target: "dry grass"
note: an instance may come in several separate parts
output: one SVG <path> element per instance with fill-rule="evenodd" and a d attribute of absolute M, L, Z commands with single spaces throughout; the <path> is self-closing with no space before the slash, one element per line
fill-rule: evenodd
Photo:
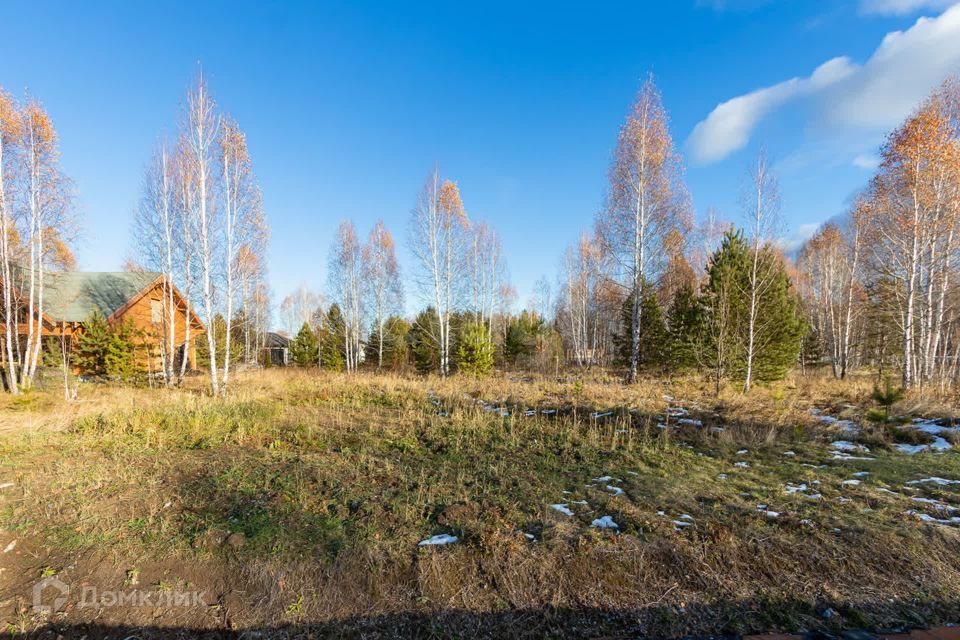
<path fill-rule="evenodd" d="M 145 584 L 201 585 L 216 595 L 217 606 L 205 611 L 72 610 L 59 623 L 152 624 L 162 621 L 195 629 L 321 625 L 402 635 L 424 625 L 436 636 L 505 628 L 518 635 L 559 623 L 558 635 L 575 634 L 578 615 L 613 631 L 636 630 L 662 635 L 853 625 L 934 622 L 960 615 L 960 539 L 957 528 L 925 525 L 904 511 L 939 512 L 913 496 L 959 503 L 958 487 L 905 488 L 907 481 L 933 475 L 960 479 L 958 454 L 906 456 L 890 452 L 891 430 L 878 428 L 862 433 L 878 460 L 834 463 L 825 444 L 843 434 L 810 415 L 811 406 L 860 420 L 873 386 L 867 379 L 837 383 L 802 376 L 744 397 L 730 389 L 717 398 L 697 379 L 646 380 L 629 388 L 600 374 L 551 378 L 517 376 L 483 381 L 272 370 L 239 374 L 229 397 L 213 399 L 201 394 L 202 378 L 183 391 L 86 388 L 70 407 L 48 395 L 0 410 L 0 418 L 22 421 L 0 437 L 0 480 L 15 483 L 0 494 L 0 547 L 18 539 L 16 552 L 0 556 L 0 616 L 24 631 L 51 621 L 24 614 L 24 595 L 46 567 L 67 581 L 121 587 L 128 570 L 135 568 Z M 657 428 L 669 404 L 670 395 L 705 424 Z M 446 548 L 419 549 L 416 542 L 441 531 L 459 536 L 461 542 Z M 785 492 L 787 483 L 816 485 L 820 501 Z M 588 526 L 599 515 L 611 515 L 620 526 L 618 535 Z M 611 474 L 622 496 L 590 479 Z M 576 514 L 566 518 L 548 505 L 567 502 Z M 870 470 L 859 485 L 843 485 L 859 469 Z M 243 547 L 222 543 L 230 532 L 243 534 Z M 508 417 L 483 409 L 478 400 L 510 411 Z M 829 606 L 843 614 L 827 622 L 819 613 Z M 680 530 L 672 523 L 684 513 L 694 524 Z M 527 409 L 553 409 L 557 413 L 526 415 Z M 897 411 L 920 405 L 911 397 Z"/>

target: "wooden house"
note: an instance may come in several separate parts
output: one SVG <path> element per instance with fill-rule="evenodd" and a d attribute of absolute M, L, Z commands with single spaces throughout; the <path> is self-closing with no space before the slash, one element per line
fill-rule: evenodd
<path fill-rule="evenodd" d="M 196 345 L 206 328 L 192 310 L 189 314 L 191 337 L 189 353 L 185 353 L 187 306 L 183 297 L 172 282 L 168 284 L 162 274 L 154 272 L 49 272 L 44 275 L 42 330 L 42 338 L 53 337 L 67 340 L 69 350 L 71 341 L 83 331 L 84 322 L 95 312 L 100 312 L 113 325 L 130 321 L 142 336 L 148 348 L 142 351 L 141 364 L 146 371 L 160 371 L 160 345 L 165 333 L 166 316 L 164 302 L 166 288 L 171 286 L 175 307 L 174 337 L 177 350 L 175 361 L 178 367 L 183 357 L 188 357 L 188 368 L 196 368 Z M 28 331 L 26 316 L 29 312 L 26 305 L 22 305 L 17 331 L 23 348 Z M 20 291 L 25 290 L 23 274 L 17 279 Z M 5 329 L 0 324 L 0 336 Z"/>

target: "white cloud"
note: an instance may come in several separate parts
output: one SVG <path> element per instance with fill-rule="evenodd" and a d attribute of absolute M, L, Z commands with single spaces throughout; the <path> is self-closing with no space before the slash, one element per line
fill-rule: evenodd
<path fill-rule="evenodd" d="M 921 17 L 908 29 L 887 34 L 880 45 L 859 71 L 833 93 L 825 95 L 826 113 L 831 121 L 842 126 L 853 126 L 876 129 L 887 129 L 896 125 L 913 110 L 931 89 L 952 73 L 960 72 L 960 3 L 936 18 Z"/>
<path fill-rule="evenodd" d="M 853 165 L 859 168 L 871 171 L 877 168 L 880 163 L 880 159 L 878 156 L 871 154 L 859 154 L 853 158 Z"/>
<path fill-rule="evenodd" d="M 861 13 L 869 15 L 900 16 L 923 10 L 941 10 L 953 4 L 956 0 L 861 0 L 860 5 Z"/>
<path fill-rule="evenodd" d="M 791 233 L 787 236 L 778 239 L 777 243 L 785 254 L 790 255 L 795 254 L 803 245 L 806 241 L 810 238 L 819 230 L 821 223 L 806 223 L 799 226 Z"/>
<path fill-rule="evenodd" d="M 701 163 L 715 162 L 746 145 L 753 130 L 762 118 L 773 110 L 797 96 L 821 90 L 853 73 L 854 67 L 849 59 L 841 57 L 833 59 L 821 65 L 807 78 L 795 78 L 733 98 L 718 105 L 705 120 L 696 125 L 688 141 L 695 161 Z"/>
<path fill-rule="evenodd" d="M 948 75 L 960 72 L 960 4 L 956 4 L 938 17 L 923 17 L 907 30 L 888 33 L 868 60 L 861 67 L 845 57 L 835 58 L 821 65 L 807 78 L 793 78 L 722 102 L 702 121 L 696 125 L 688 140 L 693 160 L 700 163 L 715 162 L 744 147 L 760 121 L 777 108 L 802 97 L 814 97 L 818 99 L 820 120 L 847 131 L 852 128 L 883 130 L 891 128 L 907 116 L 928 93 Z"/>

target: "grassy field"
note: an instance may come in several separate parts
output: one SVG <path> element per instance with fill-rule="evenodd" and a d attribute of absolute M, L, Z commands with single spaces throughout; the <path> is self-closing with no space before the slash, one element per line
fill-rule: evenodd
<path fill-rule="evenodd" d="M 869 423 L 871 382 L 797 378 L 776 387 L 716 398 L 697 380 L 656 380 L 628 387 L 598 374 L 581 378 L 508 377 L 484 381 L 269 370 L 242 374 L 227 399 L 205 397 L 201 378 L 179 391 L 86 387 L 74 403 L 40 391 L 0 407 L 0 623 L 9 635 L 191 637 L 202 631 L 264 629 L 267 636 L 506 637 L 572 636 L 582 632 L 665 636 L 756 631 L 910 626 L 960 621 L 960 522 L 960 485 L 935 480 L 960 480 L 960 456 L 953 450 L 905 455 L 894 445 L 929 443 L 933 436 L 906 425 Z M 939 418 L 949 427 L 956 398 L 933 402 L 909 397 L 893 408 L 895 416 Z M 41 580 L 62 582 L 70 591 L 49 613 L 34 609 L 33 586 Z M 452 545 L 418 544 L 441 533 L 458 538 Z M 810 410 L 859 424 L 855 432 Z"/>

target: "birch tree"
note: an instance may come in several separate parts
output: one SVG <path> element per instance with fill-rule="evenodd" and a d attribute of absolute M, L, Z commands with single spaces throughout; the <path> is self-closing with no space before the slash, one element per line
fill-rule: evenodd
<path fill-rule="evenodd" d="M 164 284 L 162 330 L 160 342 L 161 364 L 163 376 L 166 386 L 173 386 L 175 382 L 174 364 L 176 349 L 176 332 L 177 304 L 173 288 L 176 245 L 180 240 L 179 234 L 181 222 L 175 202 L 176 184 L 175 163 L 166 144 L 161 144 L 146 167 L 143 182 L 143 192 L 134 222 L 134 239 L 138 249 L 140 263 L 163 274 Z"/>
<path fill-rule="evenodd" d="M 364 277 L 367 287 L 375 332 L 378 371 L 382 368 L 388 316 L 402 312 L 403 303 L 403 291 L 393 238 L 381 219 L 377 222 L 371 231 L 363 250 Z"/>
<path fill-rule="evenodd" d="M 194 224 L 199 242 L 199 256 L 208 350 L 211 393 L 216 396 L 221 393 L 221 382 L 217 362 L 217 348 L 214 329 L 216 302 L 215 280 L 219 274 L 217 260 L 217 233 L 221 222 L 214 199 L 215 195 L 214 173 L 215 161 L 214 154 L 221 124 L 221 120 L 204 78 L 201 73 L 194 88 L 188 95 L 186 116 L 184 126 L 186 139 L 190 149 L 190 168 L 196 187 L 196 203 L 192 209 L 195 216 Z"/>
<path fill-rule="evenodd" d="M 25 348 L 21 355 L 21 382 L 29 387 L 33 383 L 40 356 L 44 301 L 44 279 L 50 247 L 47 242 L 51 236 L 63 236 L 68 223 L 67 216 L 70 203 L 70 183 L 59 169 L 59 153 L 57 147 L 57 135 L 50 117 L 38 102 L 32 101 L 24 108 L 20 121 L 20 157 L 22 186 L 19 190 L 27 200 L 24 204 L 29 258 L 26 293 L 27 298 L 27 339 Z"/>
<path fill-rule="evenodd" d="M 651 75 L 642 86 L 620 131 L 609 175 L 609 189 L 607 205 L 598 218 L 598 228 L 605 247 L 616 260 L 620 268 L 626 290 L 632 297 L 628 383 L 636 382 L 640 347 L 641 304 L 645 287 L 655 283 L 664 263 L 662 244 L 670 230 L 680 227 L 685 231 L 689 224 L 688 196 L 682 178 L 682 166 L 669 131 L 668 116 Z"/>
<path fill-rule="evenodd" d="M 255 180 L 245 135 L 233 120 L 225 118 L 221 123 L 218 147 L 220 157 L 224 212 L 223 228 L 225 277 L 224 297 L 225 301 L 226 334 L 224 348 L 224 359 L 221 391 L 225 391 L 229 381 L 231 356 L 234 303 L 246 277 L 250 277 L 250 270 L 259 267 L 260 261 L 253 260 L 256 250 L 262 246 L 266 231 L 260 192 Z"/>
<path fill-rule="evenodd" d="M 949 270 L 955 224 L 951 215 L 953 194 L 951 182 L 956 180 L 957 148 L 946 116 L 935 100 L 928 100 L 900 127 L 891 134 L 883 148 L 881 166 L 870 187 L 871 209 L 870 239 L 871 263 L 876 273 L 898 283 L 902 344 L 902 384 L 905 389 L 923 382 L 925 373 L 932 371 L 931 353 L 926 351 L 927 337 L 943 331 L 942 318 L 934 312 L 937 286 L 941 286 L 945 299 L 948 285 L 943 281 Z"/>
<path fill-rule="evenodd" d="M 14 291 L 11 266 L 13 258 L 11 236 L 14 232 L 13 198 L 10 189 L 10 172 L 14 165 L 12 151 L 18 143 L 21 132 L 20 115 L 10 95 L 0 89 L 0 280 L 2 280 L 2 295 L 4 330 L 4 357 L 6 364 L 7 388 L 14 394 L 19 394 L 19 384 L 17 363 L 14 352 L 14 343 L 16 332 Z"/>
<path fill-rule="evenodd" d="M 412 214 L 410 234 L 410 246 L 419 266 L 418 283 L 426 296 L 431 299 L 438 322 L 438 333 L 435 337 L 439 351 L 439 367 L 441 376 L 447 376 L 450 371 L 450 321 L 452 313 L 460 302 L 464 287 L 463 277 L 466 264 L 467 236 L 469 222 L 463 207 L 457 183 L 442 179 L 436 168 L 428 177 L 419 195 Z"/>
<path fill-rule="evenodd" d="M 365 290 L 363 256 L 358 238 L 352 222 L 343 220 L 338 227 L 330 252 L 329 277 L 333 296 L 340 306 L 344 323 L 343 333 L 345 365 L 347 372 L 355 371 L 360 363 L 361 355 L 362 330 L 365 312 L 364 305 Z"/>
<path fill-rule="evenodd" d="M 601 314 L 602 305 L 600 300 L 602 285 L 605 279 L 602 267 L 602 251 L 599 243 L 583 232 L 577 244 L 566 248 L 560 270 L 560 297 L 557 310 L 557 321 L 561 335 L 572 353 L 572 358 L 582 369 L 597 363 L 601 333 L 604 329 Z"/>
<path fill-rule="evenodd" d="M 749 392 L 753 381 L 753 366 L 758 347 L 757 342 L 760 302 L 774 281 L 774 272 L 763 268 L 762 249 L 774 240 L 781 224 L 779 191 L 777 181 L 770 167 L 765 153 L 761 150 L 748 172 L 749 182 L 742 197 L 751 249 L 751 265 L 748 286 L 745 294 L 748 298 L 747 334 L 746 339 L 744 392 Z"/>

